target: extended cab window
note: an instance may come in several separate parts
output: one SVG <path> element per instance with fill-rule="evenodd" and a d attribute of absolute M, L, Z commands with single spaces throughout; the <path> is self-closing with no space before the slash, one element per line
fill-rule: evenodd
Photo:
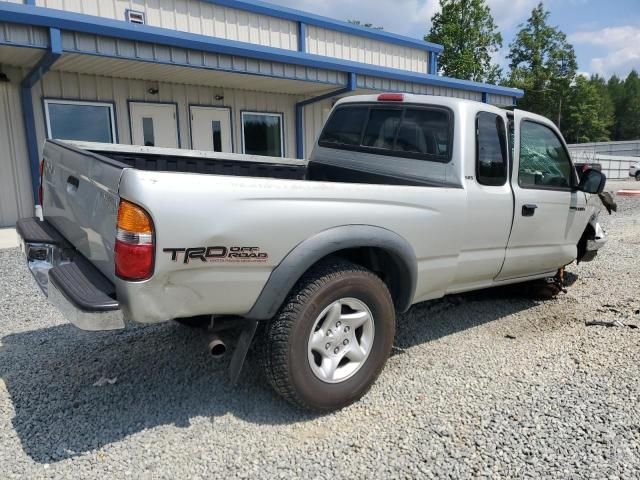
<path fill-rule="evenodd" d="M 387 106 L 377 104 L 373 105 L 346 105 L 336 109 L 327 123 L 319 139 L 319 145 L 324 147 L 359 151 L 442 162 L 449 162 L 452 136 L 452 116 L 448 110 L 435 107 L 403 106 Z"/>
<path fill-rule="evenodd" d="M 506 132 L 504 122 L 502 117 L 496 114 L 487 112 L 481 112 L 477 115 L 476 122 L 476 174 L 478 183 L 489 186 L 499 186 L 505 184 L 507 176 Z"/>
<path fill-rule="evenodd" d="M 520 142 L 519 185 L 524 188 L 570 188 L 573 183 L 573 170 L 567 153 L 562 143 L 553 130 L 546 126 L 529 121 L 521 122 Z"/>

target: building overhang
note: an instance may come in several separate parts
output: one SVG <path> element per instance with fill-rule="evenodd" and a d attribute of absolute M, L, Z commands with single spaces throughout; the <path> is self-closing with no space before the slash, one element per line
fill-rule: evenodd
<path fill-rule="evenodd" d="M 509 96 L 515 99 L 523 96 L 523 90 L 444 77 L 435 75 L 409 72 L 397 69 L 382 67 L 301 52 L 274 48 L 145 25 L 138 25 L 116 20 L 34 6 L 0 2 L 0 21 L 25 25 L 60 29 L 64 34 L 68 32 L 112 39 L 183 49 L 188 51 L 247 59 L 257 62 L 271 62 L 275 64 L 290 65 L 296 68 L 305 68 L 328 72 L 334 72 L 344 75 L 342 85 L 346 84 L 346 75 L 355 74 L 393 81 L 476 92 L 491 95 Z M 88 53 L 70 49 L 66 42 L 63 45 L 63 53 Z M 303 82 L 320 83 L 314 79 L 302 78 Z M 242 72 L 259 76 L 261 72 Z M 163 63 L 151 59 L 150 63 Z"/>

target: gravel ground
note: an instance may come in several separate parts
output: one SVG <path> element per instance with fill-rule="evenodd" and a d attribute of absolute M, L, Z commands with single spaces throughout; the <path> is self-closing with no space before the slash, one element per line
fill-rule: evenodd
<path fill-rule="evenodd" d="M 196 478 L 237 477 L 380 478 L 384 477 L 461 478 L 640 478 L 640 328 L 585 326 L 585 320 L 622 321 L 629 325 L 640 325 L 640 199 L 619 198 L 619 213 L 612 217 L 602 214 L 610 236 L 606 250 L 592 263 L 569 267 L 572 284 L 567 294 L 545 303 L 494 291 L 455 296 L 417 306 L 400 319 L 395 352 L 376 385 L 361 402 L 340 412 L 320 417 L 295 410 L 275 396 L 257 371 L 255 358 L 251 354 L 239 387 L 231 388 L 225 383 L 225 362 L 210 360 L 200 334 L 172 323 L 108 333 L 86 333 L 73 328 L 43 299 L 16 249 L 0 250 L 0 478 Z M 610 188 L 637 187 L 636 183 L 610 182 Z"/>

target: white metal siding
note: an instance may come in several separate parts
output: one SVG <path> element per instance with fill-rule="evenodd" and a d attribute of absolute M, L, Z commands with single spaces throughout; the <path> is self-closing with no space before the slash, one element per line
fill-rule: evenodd
<path fill-rule="evenodd" d="M 62 37 L 64 51 L 117 57 L 134 60 L 141 60 L 157 63 L 170 64 L 261 75 L 277 78 L 284 78 L 339 85 L 346 83 L 346 74 L 327 70 L 248 58 L 196 51 L 141 42 L 128 41 L 81 33 L 63 32 Z M 126 67 L 125 76 L 132 78 L 145 78 L 136 72 L 144 72 L 152 68 L 149 63 L 137 62 Z M 107 63 L 102 57 L 82 57 L 83 64 L 94 62 Z M 58 65 L 66 63 L 64 57 Z M 113 71 L 110 75 L 122 76 Z M 242 88 L 246 88 L 241 85 L 233 85 Z M 242 81 L 242 77 L 238 77 L 238 81 Z"/>
<path fill-rule="evenodd" d="M 458 89 L 432 86 L 401 81 L 361 75 L 357 76 L 358 89 L 369 91 L 402 92 L 407 93 L 427 95 L 435 95 L 460 98 L 477 101 L 482 101 L 482 93 Z"/>
<path fill-rule="evenodd" d="M 493 105 L 500 106 L 512 106 L 513 104 L 513 97 L 509 96 L 501 95 L 492 94 L 488 95 L 488 102 Z"/>
<path fill-rule="evenodd" d="M 144 81 L 52 71 L 33 89 L 38 139 L 41 145 L 45 138 L 42 98 L 59 98 L 90 101 L 114 102 L 119 143 L 131 143 L 127 100 L 158 102 L 173 102 L 178 104 L 179 129 L 181 144 L 181 148 L 191 148 L 188 105 L 193 104 L 209 106 L 224 106 L 232 108 L 234 152 L 241 152 L 241 131 L 240 120 L 241 110 L 284 113 L 284 129 L 285 155 L 291 157 L 295 156 L 295 123 L 294 119 L 296 96 L 284 94 L 254 92 L 241 90 L 158 82 L 158 95 L 148 94 L 149 83 Z M 225 97 L 220 101 L 214 100 L 217 95 Z"/>
<path fill-rule="evenodd" d="M 414 72 L 427 73 L 428 63 L 428 52 L 421 50 L 349 34 L 309 25 L 307 29 L 307 36 L 306 41 L 308 53 L 368 64 Z"/>
<path fill-rule="evenodd" d="M 30 169 L 27 156 L 26 143 L 22 121 L 22 114 L 18 80 L 22 78 L 23 73 L 21 70 L 4 67 L 4 71 L 13 81 L 9 83 L 0 83 L 0 221 L 0 227 L 13 226 L 19 218 L 33 215 L 33 207 Z"/>
<path fill-rule="evenodd" d="M 126 9 L 144 12 L 148 25 L 209 36 L 291 50 L 298 50 L 298 32 L 296 22 L 230 8 L 196 0 L 37 0 L 36 5 L 124 21 Z"/>

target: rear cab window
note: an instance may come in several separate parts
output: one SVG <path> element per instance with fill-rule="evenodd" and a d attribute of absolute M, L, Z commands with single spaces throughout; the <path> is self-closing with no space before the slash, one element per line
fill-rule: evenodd
<path fill-rule="evenodd" d="M 359 151 L 370 153 L 446 163 L 450 161 L 453 136 L 453 113 L 445 108 L 426 105 L 405 105 L 391 106 L 383 104 L 347 104 L 337 108 L 330 117 L 319 139 L 319 146 L 329 148 Z"/>
<path fill-rule="evenodd" d="M 486 112 L 479 112 L 476 117 L 476 175 L 478 183 L 488 186 L 501 186 L 505 184 L 507 180 L 507 169 L 508 165 L 506 128 L 504 120 L 501 116 L 494 113 Z"/>

